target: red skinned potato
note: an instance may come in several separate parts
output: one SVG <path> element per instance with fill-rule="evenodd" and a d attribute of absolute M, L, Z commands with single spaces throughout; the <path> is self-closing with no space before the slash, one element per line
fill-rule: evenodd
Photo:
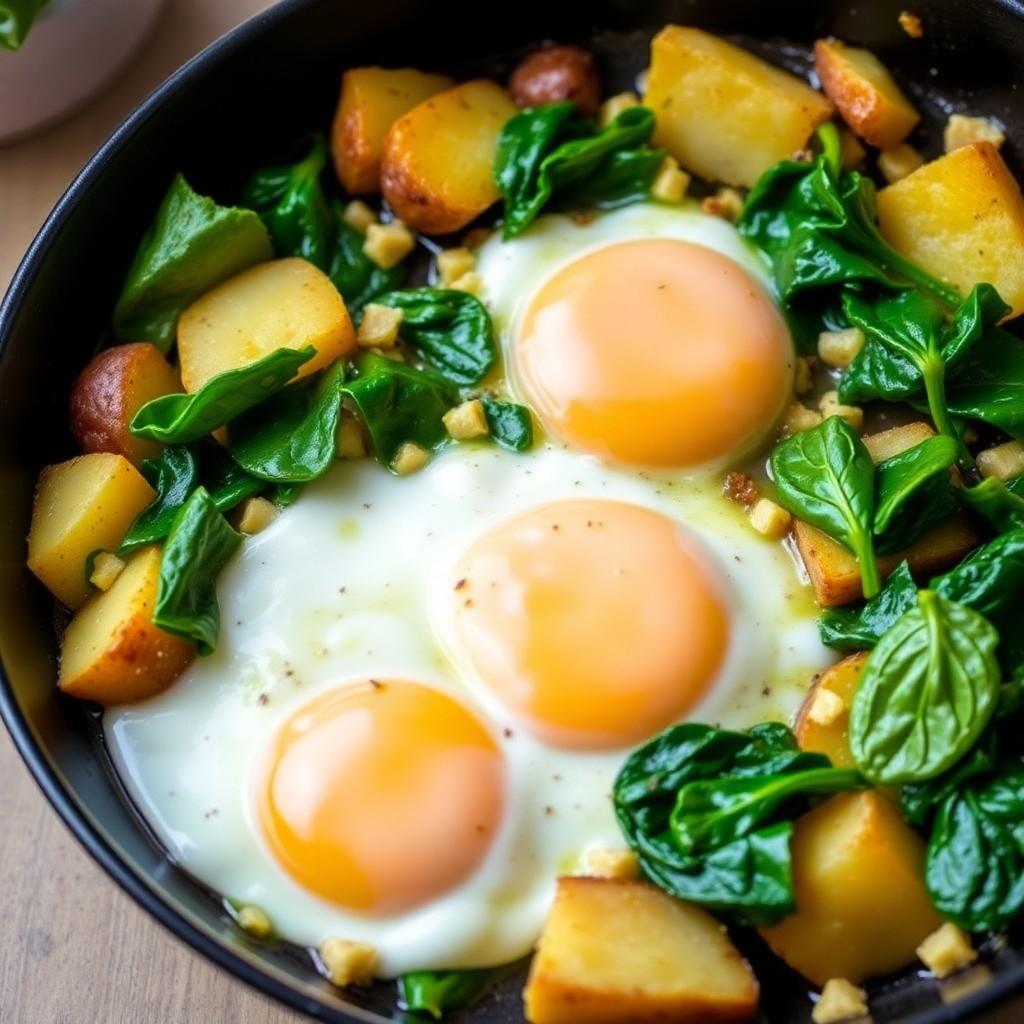
<path fill-rule="evenodd" d="M 509 88 L 514 101 L 519 107 L 534 107 L 567 100 L 575 102 L 580 112 L 587 115 L 597 114 L 600 103 L 600 83 L 596 63 L 592 54 L 578 47 L 566 45 L 552 45 L 533 51 L 522 60 L 510 76 Z"/>
<path fill-rule="evenodd" d="M 105 452 L 122 455 L 138 467 L 144 459 L 158 456 L 161 447 L 156 442 L 137 437 L 130 432 L 129 425 L 137 410 L 152 399 L 182 390 L 179 376 L 156 346 L 146 342 L 136 342 L 113 347 L 97 354 L 82 371 L 72 387 L 70 399 L 70 420 L 72 433 L 84 453 Z"/>

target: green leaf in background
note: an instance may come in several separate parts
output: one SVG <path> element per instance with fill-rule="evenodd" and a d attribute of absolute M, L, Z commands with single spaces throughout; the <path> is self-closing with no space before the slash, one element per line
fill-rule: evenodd
<path fill-rule="evenodd" d="M 365 235 L 344 221 L 342 204 L 335 199 L 330 205 L 335 224 L 335 237 L 329 264 L 325 269 L 332 281 L 343 296 L 348 312 L 356 323 L 360 320 L 363 309 L 380 295 L 401 287 L 407 275 L 406 267 L 401 263 L 387 269 L 379 267 L 363 251 Z"/>
<path fill-rule="evenodd" d="M 959 456 L 959 443 L 946 435 L 937 435 L 926 440 L 876 465 L 876 498 L 873 530 L 876 550 L 883 554 L 905 549 L 925 532 L 948 519 L 960 509 L 960 503 L 950 471 Z"/>
<path fill-rule="evenodd" d="M 862 650 L 874 647 L 891 626 L 907 612 L 917 604 L 917 586 L 910 572 L 907 562 L 903 561 L 890 575 L 879 592 L 859 609 L 843 608 L 833 608 L 825 609 L 819 621 L 819 633 L 824 644 L 842 650 Z"/>
<path fill-rule="evenodd" d="M 413 442 L 427 449 L 433 449 L 444 443 L 448 435 L 442 421 L 443 416 L 457 401 L 457 394 L 448 382 L 436 373 L 368 352 L 357 364 L 357 377 L 343 384 L 343 392 L 354 404 L 371 437 L 377 459 L 390 468 L 399 447 L 405 442 Z"/>
<path fill-rule="evenodd" d="M 309 346 L 299 350 L 281 348 L 246 366 L 218 374 L 209 380 L 195 393 L 166 395 L 152 400 L 140 408 L 133 418 L 130 427 L 133 434 L 168 444 L 182 444 L 197 440 L 226 424 L 279 391 L 293 378 L 300 367 L 315 355 L 315 348 Z"/>
<path fill-rule="evenodd" d="M 270 234 L 278 257 L 294 256 L 303 258 L 324 270 L 328 268 L 335 227 L 332 215 L 319 180 L 327 164 L 327 148 L 323 137 L 317 136 L 308 155 L 297 163 L 258 170 L 252 174 L 243 190 L 241 204 L 257 212 Z"/>
<path fill-rule="evenodd" d="M 807 521 L 841 542 L 854 553 L 860 566 L 864 596 L 870 598 L 879 591 L 880 579 L 871 535 L 875 502 L 874 465 L 866 448 L 852 428 L 841 418 L 832 416 L 815 428 L 797 433 L 779 444 L 771 454 L 770 463 L 780 502 L 789 512 Z"/>
<path fill-rule="evenodd" d="M 114 314 L 115 333 L 122 341 L 148 340 L 165 352 L 173 345 L 179 314 L 199 296 L 222 281 L 256 263 L 271 259 L 273 253 L 270 239 L 259 217 L 247 209 L 224 207 L 193 191 L 181 174 L 177 175 L 160 205 L 155 220 L 143 238 L 126 277 Z"/>
<path fill-rule="evenodd" d="M 151 481 L 157 492 L 156 498 L 139 516 L 128 530 L 118 550 L 118 555 L 122 557 L 140 547 L 163 540 L 169 533 L 179 510 L 186 501 L 198 484 L 198 469 L 194 455 L 186 446 L 175 446 L 165 449 L 160 458 L 154 465 L 155 479 Z"/>
<path fill-rule="evenodd" d="M 852 705 L 850 720 L 850 745 L 858 768 L 873 782 L 884 785 L 925 780 L 940 775 L 964 755 L 980 736 L 997 706 L 1002 675 L 995 653 L 1000 638 L 995 628 L 979 613 L 928 590 L 919 593 L 917 605 L 904 614 L 882 637 L 865 664 Z"/>
<path fill-rule="evenodd" d="M 645 149 L 654 130 L 654 112 L 640 105 L 624 111 L 603 129 L 596 129 L 593 122 L 576 114 L 574 102 L 550 104 L 521 112 L 506 122 L 499 139 L 494 166 L 494 179 L 504 199 L 504 238 L 509 239 L 521 234 L 551 201 L 563 205 L 615 205 L 646 197 L 665 154 Z M 644 149 L 642 157 L 624 156 Z"/>
<path fill-rule="evenodd" d="M 968 354 L 948 387 L 948 403 L 951 415 L 982 420 L 1019 439 L 1024 438 L 1024 341 L 1004 330 L 990 329 Z"/>
<path fill-rule="evenodd" d="M 9 50 L 17 50 L 21 46 L 37 16 L 47 0 L 0 0 L 0 46 Z"/>
<path fill-rule="evenodd" d="M 1021 478 L 1009 484 L 995 477 L 988 477 L 975 486 L 963 489 L 961 493 L 965 504 L 988 521 L 996 531 L 1001 533 L 1024 527 L 1024 497 L 1020 492 L 1024 489 L 1021 485 Z"/>
<path fill-rule="evenodd" d="M 529 450 L 533 444 L 533 425 L 530 411 L 524 406 L 518 404 L 485 397 L 482 402 L 491 438 L 501 447 L 519 453 Z"/>
<path fill-rule="evenodd" d="M 825 755 L 800 751 L 790 730 L 780 723 L 764 723 L 743 734 L 693 722 L 671 727 L 628 757 L 614 783 L 613 794 L 616 816 L 628 844 L 638 856 L 644 875 L 671 894 L 730 914 L 736 921 L 758 925 L 771 924 L 795 908 L 790 847 L 792 819 L 806 807 L 796 775 L 811 783 L 807 791 L 834 791 L 863 785 L 858 773 L 831 768 Z"/>
<path fill-rule="evenodd" d="M 246 499 L 259 493 L 266 488 L 266 482 L 246 472 L 225 450 L 218 442 L 210 441 L 199 446 L 200 478 L 207 489 L 218 511 L 226 513 Z"/>
<path fill-rule="evenodd" d="M 496 363 L 497 353 L 490 316 L 480 300 L 467 292 L 451 289 L 424 287 L 379 295 L 374 302 L 403 311 L 403 319 L 399 329 L 400 337 L 412 345 L 421 356 L 451 382 L 460 386 L 471 386 L 479 383 Z"/>
<path fill-rule="evenodd" d="M 229 433 L 229 452 L 242 468 L 255 477 L 276 483 L 306 483 L 322 475 L 334 460 L 342 397 L 341 387 L 345 380 L 346 366 L 340 360 L 327 369 L 313 382 L 299 382 L 279 392 L 265 403 L 233 421 Z"/>
<path fill-rule="evenodd" d="M 216 589 L 217 578 L 243 540 L 217 509 L 205 488 L 199 486 L 179 510 L 163 549 L 157 598 L 152 621 L 162 629 L 195 641 L 201 654 L 210 654 L 216 649 L 220 620 Z"/>
<path fill-rule="evenodd" d="M 405 974 L 398 979 L 399 1007 L 406 1012 L 428 1015 L 438 1021 L 448 1012 L 468 1007 L 482 996 L 495 978 L 496 972 L 492 969 L 464 969 L 441 971 L 418 971 Z"/>

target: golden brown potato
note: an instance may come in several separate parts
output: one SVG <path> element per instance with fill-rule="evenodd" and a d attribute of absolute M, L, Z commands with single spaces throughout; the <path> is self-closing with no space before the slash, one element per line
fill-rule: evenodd
<path fill-rule="evenodd" d="M 178 348 L 184 389 L 192 393 L 217 374 L 245 366 L 280 348 L 300 349 L 312 344 L 317 354 L 299 369 L 297 379 L 317 371 L 349 352 L 356 345 L 355 331 L 344 302 L 331 280 L 313 264 L 298 258 L 285 258 L 251 267 L 205 293 L 182 313 L 178 325 Z"/>
<path fill-rule="evenodd" d="M 801 749 L 826 754 L 835 767 L 855 767 L 848 740 L 849 712 L 858 681 L 867 657 L 867 652 L 859 652 L 848 656 L 825 671 L 814 683 L 799 710 L 795 725 L 796 738 Z M 836 699 L 821 699 L 822 691 Z"/>
<path fill-rule="evenodd" d="M 864 140 L 881 149 L 891 149 L 903 141 L 921 118 L 883 64 L 868 50 L 848 47 L 836 38 L 817 40 L 814 48 L 815 64 L 824 92 L 833 102 L 846 123 Z"/>
<path fill-rule="evenodd" d="M 109 452 L 122 455 L 138 466 L 146 459 L 156 457 L 160 451 L 159 443 L 137 437 L 130 432 L 129 425 L 137 410 L 152 399 L 182 390 L 179 376 L 156 346 L 146 342 L 135 342 L 112 347 L 96 355 L 87 365 L 73 385 L 70 400 L 70 420 L 72 433 L 84 452 Z"/>
<path fill-rule="evenodd" d="M 582 114 L 596 115 L 600 105 L 601 87 L 596 63 L 591 53 L 576 46 L 560 45 L 540 48 L 527 55 L 514 70 L 510 78 L 509 90 L 517 106 L 529 108 L 562 101 L 573 101 Z"/>
<path fill-rule="evenodd" d="M 943 922 L 929 899 L 923 880 L 924 841 L 905 824 L 897 806 L 876 791 L 867 791 L 837 795 L 797 820 L 791 847 L 797 912 L 774 925 L 760 932 L 774 952 L 819 988 L 830 978 L 842 977 L 854 982 L 894 971 L 914 962 L 917 945 Z"/>
<path fill-rule="evenodd" d="M 555 901 L 538 945 L 524 994 L 526 1017 L 533 1024 L 708 1024 L 749 1021 L 755 1012 L 760 992 L 752 971 L 730 941 L 723 927 L 704 910 L 677 900 L 645 882 L 620 879 L 573 877 L 559 879 Z"/>
<path fill-rule="evenodd" d="M 411 109 L 431 96 L 452 87 L 456 83 L 447 76 L 427 73 L 412 69 L 386 69 L 378 67 L 362 67 L 346 71 L 342 77 L 340 98 L 332 126 L 331 149 L 336 172 L 345 190 L 352 194 L 379 193 L 381 161 L 386 135 L 392 124 Z"/>
<path fill-rule="evenodd" d="M 860 570 L 855 558 L 847 548 L 823 532 L 801 520 L 795 520 L 793 528 L 793 536 L 819 603 L 826 607 L 845 604 L 862 597 Z M 939 572 L 957 562 L 979 542 L 967 516 L 961 513 L 926 532 L 907 549 L 878 559 L 880 573 L 884 578 L 906 558 L 912 573 L 924 577 Z M 927 423 L 915 422 L 864 437 L 863 441 L 874 461 L 878 463 L 912 447 L 936 433 Z"/>
<path fill-rule="evenodd" d="M 104 704 L 130 703 L 152 697 L 167 687 L 184 671 L 195 655 L 193 644 L 157 628 L 152 622 L 160 571 L 159 548 L 144 548 L 132 556 L 109 590 L 97 594 L 78 611 L 67 628 L 62 643 L 58 686 L 71 696 Z"/>
<path fill-rule="evenodd" d="M 767 168 L 803 149 L 815 128 L 832 115 L 831 101 L 799 79 L 732 44 L 697 29 L 670 25 L 653 38 L 652 59 L 644 102 L 654 110 L 658 119 L 653 144 L 666 147 L 684 168 L 708 180 L 750 187 Z"/>
<path fill-rule="evenodd" d="M 492 175 L 497 140 L 506 121 L 518 111 L 504 90 L 493 81 L 482 79 L 468 82 L 426 100 L 395 122 L 386 139 L 381 173 L 382 193 L 398 217 L 412 229 L 430 234 L 444 234 L 459 230 L 500 198 Z"/>
<path fill-rule="evenodd" d="M 997 149 L 989 142 L 980 142 L 957 149 L 925 165 L 878 193 L 878 216 L 881 233 L 899 251 L 936 276 L 951 283 L 965 295 L 977 282 L 991 282 L 1011 308 L 1010 317 L 1024 313 L 1024 260 L 1010 256 L 1024 251 L 1024 202 L 1019 185 Z"/>
<path fill-rule="evenodd" d="M 154 491 L 134 466 L 123 456 L 111 453 L 90 453 L 43 469 L 36 491 L 28 541 L 28 567 L 61 602 L 73 609 L 81 605 L 91 591 L 86 576 L 87 557 L 98 549 L 112 550 L 117 548 L 134 519 L 155 497 Z"/>

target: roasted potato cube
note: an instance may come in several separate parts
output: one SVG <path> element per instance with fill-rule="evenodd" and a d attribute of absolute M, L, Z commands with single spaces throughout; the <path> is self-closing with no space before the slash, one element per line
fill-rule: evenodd
<path fill-rule="evenodd" d="M 555 901 L 541 937 L 524 994 L 527 1019 L 534 1024 L 626 1024 L 743 1022 L 751 1019 L 758 1005 L 758 985 L 751 971 L 718 922 L 703 910 L 675 899 L 643 881 L 570 876 L 559 880 Z"/>
<path fill-rule="evenodd" d="M 343 74 L 339 101 L 332 126 L 331 149 L 336 172 L 345 190 L 351 194 L 368 194 L 380 191 L 381 160 L 387 132 L 395 121 L 426 99 L 453 86 L 455 82 L 447 76 L 427 73 L 412 69 L 385 69 L 378 67 L 362 67 L 348 70 Z"/>
<path fill-rule="evenodd" d="M 138 467 L 145 459 L 157 457 L 160 451 L 159 443 L 137 437 L 130 432 L 129 425 L 137 410 L 152 399 L 181 390 L 180 377 L 157 347 L 147 342 L 135 342 L 106 349 L 91 360 L 75 381 L 70 395 L 70 421 L 72 434 L 84 452 L 108 452 L 122 455 Z"/>
<path fill-rule="evenodd" d="M 500 198 L 492 175 L 497 141 L 505 122 L 518 111 L 509 96 L 493 81 L 482 79 L 467 82 L 424 101 L 396 121 L 387 135 L 382 164 L 382 192 L 397 216 L 412 229 L 430 234 L 445 234 L 462 228 Z"/>
<path fill-rule="evenodd" d="M 67 628 L 62 642 L 58 685 L 62 691 L 72 696 L 105 704 L 131 703 L 152 697 L 170 685 L 190 663 L 195 653 L 193 645 L 158 628 L 152 621 L 160 573 L 160 550 L 150 546 L 133 555 L 110 589 L 96 595 L 78 611 Z"/>
<path fill-rule="evenodd" d="M 965 294 L 978 282 L 992 283 L 1012 309 L 1010 317 L 1024 312 L 1024 260 L 1007 256 L 1024 248 L 1024 200 L 1019 186 L 996 147 L 985 141 L 955 149 L 878 192 L 877 212 L 881 232 L 896 249 L 940 279 L 946 280 Z"/>
<path fill-rule="evenodd" d="M 656 112 L 657 122 L 653 144 L 666 147 L 684 168 L 708 180 L 750 187 L 767 168 L 803 149 L 815 128 L 832 114 L 831 102 L 800 79 L 717 37 L 697 29 L 670 25 L 655 36 L 644 102 Z"/>
<path fill-rule="evenodd" d="M 822 986 L 831 978 L 842 977 L 854 982 L 894 971 L 913 962 L 918 944 L 942 923 L 924 887 L 924 841 L 904 823 L 898 807 L 875 790 L 837 795 L 797 820 L 791 845 L 797 912 L 760 932 L 774 952 L 815 985 Z"/>
<path fill-rule="evenodd" d="M 312 344 L 317 354 L 299 369 L 297 378 L 313 373 L 348 353 L 356 344 L 355 331 L 344 302 L 331 280 L 313 264 L 298 258 L 286 258 L 251 267 L 206 293 L 184 311 L 178 323 L 178 346 L 183 386 L 187 392 L 197 392 L 212 376 L 250 364 L 280 348 L 300 349 Z"/>
<path fill-rule="evenodd" d="M 860 570 L 855 558 L 844 546 L 816 528 L 800 520 L 795 520 L 793 530 L 794 538 L 819 603 L 826 607 L 846 604 L 862 596 Z M 883 577 L 891 573 L 904 558 L 915 575 L 926 577 L 956 563 L 979 541 L 966 515 L 958 514 L 922 535 L 907 550 L 878 558 L 879 570 Z M 934 435 L 934 431 L 927 423 L 915 422 L 864 437 L 864 442 L 873 460 L 878 463 L 907 449 Z"/>
<path fill-rule="evenodd" d="M 122 455 L 110 453 L 90 453 L 43 469 L 36 491 L 28 541 L 28 567 L 61 602 L 73 609 L 79 607 L 91 593 L 85 571 L 88 556 L 97 549 L 116 550 L 135 517 L 156 497 L 154 491 L 134 466 Z"/>
<path fill-rule="evenodd" d="M 814 47 L 815 64 L 824 92 L 835 105 L 845 122 L 865 141 L 881 149 L 890 149 L 904 140 L 920 119 L 918 114 L 884 65 L 868 50 L 849 47 L 836 38 L 817 40 Z"/>
<path fill-rule="evenodd" d="M 850 706 L 867 656 L 867 652 L 859 652 L 849 656 L 832 666 L 817 679 L 801 706 L 795 724 L 796 738 L 801 749 L 826 754 L 836 767 L 854 767 L 854 761 L 849 745 L 848 731 Z M 822 693 L 833 695 L 843 706 L 841 712 L 828 722 L 828 715 L 816 714 Z"/>

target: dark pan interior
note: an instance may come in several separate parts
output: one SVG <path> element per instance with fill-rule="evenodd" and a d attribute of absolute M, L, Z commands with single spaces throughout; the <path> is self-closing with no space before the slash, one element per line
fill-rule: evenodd
<path fill-rule="evenodd" d="M 1024 98 L 1016 88 L 1024 57 L 1024 6 L 1014 0 L 923 0 L 912 5 L 928 26 L 925 39 L 912 42 L 897 26 L 902 0 L 782 0 L 565 0 L 504 5 L 385 0 L 350 5 L 336 0 L 287 0 L 197 58 L 142 107 L 97 156 L 61 202 L 25 261 L 0 312 L 0 654 L 4 677 L 0 705 L 17 743 L 50 799 L 90 851 L 122 885 L 181 937 L 240 976 L 298 1008 L 329 1021 L 400 1019 L 390 984 L 344 998 L 314 974 L 304 953 L 289 947 L 259 945 L 240 938 L 218 901 L 174 868 L 122 800 L 84 710 L 55 696 L 55 634 L 51 601 L 23 568 L 32 486 L 39 466 L 71 454 L 65 399 L 73 377 L 104 337 L 114 299 L 135 246 L 173 172 L 180 169 L 199 190 L 230 200 L 248 169 L 280 156 L 293 138 L 328 125 L 342 67 L 373 62 L 503 76 L 526 45 L 545 38 L 591 43 L 600 57 L 608 87 L 627 88 L 642 65 L 650 33 L 668 22 L 689 23 L 732 36 L 799 70 L 806 65 L 805 44 L 829 32 L 877 50 L 934 120 L 914 140 L 934 155 L 943 116 L 952 108 L 993 115 L 1004 121 L 1011 139 L 1024 140 Z M 1021 947 L 990 944 L 986 966 L 941 987 L 932 981 L 908 976 L 883 985 L 873 1003 L 876 1024 L 1023 1020 L 1024 959 Z M 764 985 L 763 1022 L 801 1024 L 811 1018 L 805 986 L 754 941 L 744 943 Z M 482 1004 L 456 1019 L 493 1023 L 521 1021 L 520 976 L 512 977 Z M 1021 148 L 1009 143 L 1010 162 L 1021 171 Z"/>

